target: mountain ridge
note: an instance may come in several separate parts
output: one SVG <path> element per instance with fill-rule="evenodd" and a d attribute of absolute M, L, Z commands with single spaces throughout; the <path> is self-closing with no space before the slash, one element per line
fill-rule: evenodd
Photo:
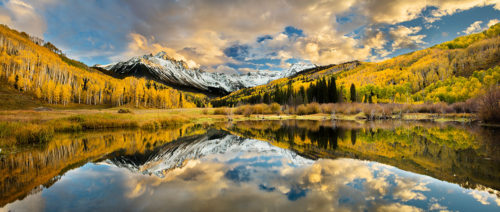
<path fill-rule="evenodd" d="M 107 65 L 94 65 L 98 68 L 108 74 L 118 77 L 125 77 L 129 76 L 142 77 L 160 82 L 170 86 L 176 86 L 182 88 L 189 88 L 203 92 L 225 95 L 240 89 L 266 84 L 273 80 L 292 76 L 304 70 L 316 67 L 316 65 L 305 63 L 295 63 L 287 70 L 280 72 L 266 72 L 260 71 L 237 75 L 235 74 L 228 74 L 216 72 L 206 72 L 197 68 L 189 68 L 185 62 L 176 60 L 170 57 L 164 52 L 160 52 L 154 55 L 149 54 L 132 58 L 128 60 Z"/>

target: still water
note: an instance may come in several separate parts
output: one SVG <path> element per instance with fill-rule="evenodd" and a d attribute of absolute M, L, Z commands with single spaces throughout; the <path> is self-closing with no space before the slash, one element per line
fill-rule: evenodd
<path fill-rule="evenodd" d="M 371 122 L 367 123 L 307 121 L 250 121 L 204 125 L 190 125 L 157 131 L 116 131 L 58 135 L 46 145 L 33 147 L 3 147 L 0 157 L 0 211 L 260 211 L 329 211 L 333 210 L 352 211 L 500 211 L 500 144 L 498 140 L 498 130 L 475 126 L 406 122 Z"/>

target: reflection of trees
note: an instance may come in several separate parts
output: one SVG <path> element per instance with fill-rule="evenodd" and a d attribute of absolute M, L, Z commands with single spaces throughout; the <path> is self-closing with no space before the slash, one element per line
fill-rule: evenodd
<path fill-rule="evenodd" d="M 458 183 L 466 187 L 473 187 L 480 184 L 500 190 L 500 146 L 494 142 L 496 133 L 492 130 L 479 127 L 472 127 L 457 125 L 447 125 L 428 123 L 384 122 L 371 122 L 363 125 L 353 122 L 337 122 L 334 128 L 331 122 L 311 121 L 295 121 L 270 121 L 266 124 L 261 122 L 254 126 L 254 122 L 240 122 L 227 129 L 236 134 L 269 141 L 276 146 L 292 149 L 301 154 L 313 158 L 323 158 L 349 157 L 376 161 L 396 166 L 403 169 L 432 176 L 439 179 Z M 273 126 L 273 130 L 266 130 L 265 125 Z"/>
<path fill-rule="evenodd" d="M 139 131 L 94 132 L 82 134 L 65 134 L 57 135 L 53 140 L 43 147 L 30 149 L 0 156 L 0 207 L 17 199 L 22 199 L 31 191 L 41 190 L 41 187 L 49 187 L 59 179 L 59 176 L 72 169 L 81 166 L 88 162 L 104 159 L 108 155 L 133 154 L 140 153 L 144 155 L 152 149 L 166 144 L 182 136 L 203 134 L 207 131 L 201 126 L 186 125 L 186 126 L 163 130 L 154 132 Z"/>

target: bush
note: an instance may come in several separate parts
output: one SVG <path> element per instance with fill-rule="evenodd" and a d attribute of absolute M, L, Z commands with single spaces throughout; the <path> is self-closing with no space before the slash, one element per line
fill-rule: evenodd
<path fill-rule="evenodd" d="M 18 144 L 41 144 L 50 141 L 54 134 L 54 130 L 50 127 L 42 126 L 35 124 L 28 124 L 21 129 L 20 129 L 15 133 L 16 135 L 16 140 Z"/>
<path fill-rule="evenodd" d="M 500 87 L 496 87 L 489 90 L 485 95 L 480 98 L 479 104 L 479 110 L 478 114 L 480 119 L 485 122 L 500 122 Z"/>
<path fill-rule="evenodd" d="M 314 102 L 306 105 L 308 114 L 315 114 L 320 112 L 320 105 L 318 103 Z"/>
<path fill-rule="evenodd" d="M 242 113 L 245 117 L 249 117 L 253 114 L 254 110 L 253 108 L 249 106 L 250 107 L 244 107 L 244 109 Z"/>
<path fill-rule="evenodd" d="M 216 108 L 214 111 L 214 115 L 227 115 L 231 114 L 231 109 L 226 107 L 222 107 L 220 108 Z"/>
<path fill-rule="evenodd" d="M 131 113 L 133 112 L 129 109 L 120 109 L 119 108 L 118 113 Z"/>
<path fill-rule="evenodd" d="M 454 103 L 451 105 L 450 106 L 458 113 L 474 113 L 478 111 L 478 105 L 477 103 L 479 100 L 475 98 L 476 99 L 470 99 L 465 102 L 460 102 Z"/>
<path fill-rule="evenodd" d="M 277 103 L 272 103 L 270 106 L 271 113 L 276 114 L 280 114 L 281 112 L 281 106 Z"/>
<path fill-rule="evenodd" d="M 297 115 L 307 115 L 308 113 L 307 107 L 304 105 L 300 105 L 298 106 L 296 111 Z"/>

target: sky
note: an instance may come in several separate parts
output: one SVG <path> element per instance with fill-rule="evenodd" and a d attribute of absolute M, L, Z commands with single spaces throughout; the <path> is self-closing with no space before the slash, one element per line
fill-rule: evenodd
<path fill-rule="evenodd" d="M 256 71 L 278 71 L 286 69 L 293 63 L 306 62 L 321 65 L 336 64 L 353 60 L 368 61 L 379 61 L 447 41 L 463 35 L 479 32 L 500 21 L 500 0 L 276 0 L 89 0 L 0 0 L 0 23 L 41 38 L 54 44 L 70 57 L 91 65 L 124 61 L 136 56 L 164 51 L 173 58 L 186 61 L 190 67 L 203 69 L 210 72 L 241 73 Z"/>

